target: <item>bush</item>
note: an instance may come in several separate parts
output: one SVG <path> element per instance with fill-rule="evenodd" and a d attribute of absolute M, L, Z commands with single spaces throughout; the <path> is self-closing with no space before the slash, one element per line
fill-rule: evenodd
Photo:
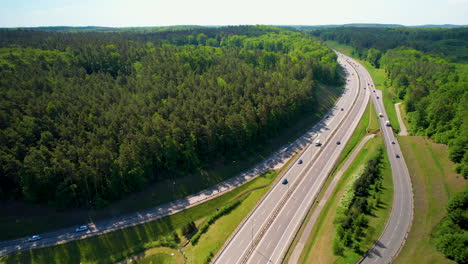
<path fill-rule="evenodd" d="M 182 229 L 182 234 L 188 239 L 191 234 L 196 230 L 196 226 L 194 222 L 192 221 L 191 221 L 185 225 Z"/>

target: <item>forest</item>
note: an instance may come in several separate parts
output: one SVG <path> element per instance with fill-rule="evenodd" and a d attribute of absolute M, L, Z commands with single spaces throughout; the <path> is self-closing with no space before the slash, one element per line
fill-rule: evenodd
<path fill-rule="evenodd" d="M 384 69 L 389 81 L 388 85 L 392 90 L 396 99 L 404 102 L 411 127 L 411 134 L 427 136 L 436 142 L 448 145 L 450 159 L 456 163 L 455 170 L 468 180 L 468 63 L 468 28 L 442 29 L 412 29 L 396 28 L 349 28 L 323 29 L 312 31 L 312 34 L 326 40 L 331 40 L 350 45 L 354 50 L 354 55 L 366 60 L 375 67 Z M 432 232 L 432 238 L 434 246 L 447 257 L 459 263 L 468 263 L 467 198 L 467 190 L 455 195 L 449 202 L 447 206 L 447 214 Z M 342 239 L 338 239 L 334 246 L 335 252 L 340 252 Z"/>
<path fill-rule="evenodd" d="M 268 138 L 275 135 L 298 119 L 302 114 L 316 112 L 317 84 L 338 85 L 342 83 L 335 54 L 319 41 L 307 34 L 291 30 L 264 26 L 241 26 L 237 27 L 200 28 L 157 31 L 81 32 L 58 32 L 18 29 L 0 29 L 0 155 L 0 200 L 14 199 L 49 204 L 60 207 L 99 207 L 168 177 L 179 177 L 210 165 L 217 160 L 230 160 L 255 151 Z"/>
<path fill-rule="evenodd" d="M 442 29 L 374 28 L 338 28 L 334 29 L 313 31 L 312 34 L 326 40 L 332 40 L 351 45 L 355 50 L 355 55 L 368 61 L 376 67 L 385 69 L 396 97 L 404 102 L 413 134 L 429 136 L 436 142 L 448 145 L 451 160 L 455 162 L 457 172 L 468 178 L 468 110 L 466 106 L 468 101 L 468 28 Z"/>

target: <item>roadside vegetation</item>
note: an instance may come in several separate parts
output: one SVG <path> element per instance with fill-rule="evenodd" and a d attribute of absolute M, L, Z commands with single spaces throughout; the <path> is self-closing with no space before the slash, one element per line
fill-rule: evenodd
<path fill-rule="evenodd" d="M 396 264 L 417 263 L 455 263 L 436 250 L 436 244 L 432 235 L 440 221 L 444 218 L 448 201 L 458 192 L 462 191 L 468 185 L 463 176 L 453 171 L 454 163 L 450 161 L 447 146 L 434 143 L 427 138 L 418 136 L 407 136 L 398 139 L 400 145 L 411 176 L 412 183 L 414 194 L 414 221 L 406 242 L 401 252 L 395 262 Z"/>
<path fill-rule="evenodd" d="M 379 148 L 372 158 L 371 158 L 352 175 L 341 198 L 337 209 L 336 216 L 334 221 L 336 230 L 335 236 L 333 242 L 333 254 L 340 256 L 344 256 L 345 249 L 349 249 L 362 254 L 361 244 L 362 238 L 366 235 L 369 220 L 368 216 L 373 214 L 374 209 L 380 206 L 382 189 L 381 165 L 383 157 L 383 149 Z"/>
<path fill-rule="evenodd" d="M 196 225 L 196 230 L 205 225 L 203 233 L 199 235 L 196 245 L 190 245 L 182 249 L 190 259 L 194 259 L 195 263 L 204 263 L 223 245 L 225 241 L 238 225 L 267 191 L 276 178 L 278 172 L 269 172 L 221 196 L 194 207 L 173 215 L 151 222 L 102 235 L 51 247 L 10 254 L 0 259 L 0 263 L 105 263 L 121 261 L 133 256 L 137 256 L 147 250 L 162 247 L 179 248 L 187 243 L 187 239 L 182 233 L 183 228 L 192 222 Z M 224 211 L 223 215 L 213 220 L 215 213 L 210 216 L 206 212 L 220 212 L 223 206 L 237 204 L 239 206 L 230 206 L 230 212 Z M 157 259 L 160 258 L 167 259 L 167 253 L 162 256 L 153 256 Z"/>
<path fill-rule="evenodd" d="M 391 210 L 393 190 L 391 171 L 386 153 L 383 153 L 381 172 L 381 179 L 378 184 L 379 188 L 371 187 L 369 193 L 371 198 L 368 203 L 369 208 L 372 208 L 372 214 L 364 216 L 367 218 L 366 230 L 360 229 L 359 231 L 363 232 L 361 238 L 356 241 L 354 249 L 342 246 L 341 241 L 334 242 L 334 235 L 337 231 L 337 226 L 331 219 L 336 219 L 339 215 L 338 210 L 342 197 L 348 197 L 347 201 L 353 201 L 348 192 L 346 196 L 346 189 L 351 190 L 346 186 L 353 186 L 353 175 L 359 175 L 363 170 L 362 165 L 373 159 L 380 148 L 384 147 L 383 140 L 379 134 L 377 137 L 370 140 L 359 153 L 347 171 L 344 173 L 332 195 L 325 205 L 312 231 L 300 257 L 299 263 L 354 263 L 360 258 L 362 253 L 371 248 L 376 240 L 382 232 Z M 334 255 L 333 250 L 335 243 L 339 243 L 340 255 Z"/>

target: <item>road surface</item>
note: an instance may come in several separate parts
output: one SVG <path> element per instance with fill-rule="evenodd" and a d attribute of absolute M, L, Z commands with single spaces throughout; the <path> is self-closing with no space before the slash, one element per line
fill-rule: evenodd
<path fill-rule="evenodd" d="M 385 122 L 387 115 L 383 103 L 381 94 L 377 100 L 376 96 L 381 92 L 377 90 L 373 92 L 371 98 L 374 104 L 377 113 L 383 113 L 384 117 L 379 118 L 380 124 L 392 170 L 392 175 L 394 187 L 394 195 L 393 199 L 392 210 L 383 233 L 374 245 L 372 249 L 368 251 L 359 263 L 390 263 L 398 254 L 405 242 L 412 223 L 413 213 L 413 197 L 412 186 L 408 170 L 399 146 L 398 142 L 395 137 L 391 127 L 386 127 Z M 361 75 L 370 80 L 372 79 L 369 74 L 363 67 L 359 67 Z M 374 87 L 371 81 L 371 87 Z M 400 156 L 397 159 L 396 155 Z"/>
<path fill-rule="evenodd" d="M 360 78 L 350 59 L 339 54 L 338 61 L 347 71 L 347 82 L 345 93 L 338 103 L 331 116 L 317 132 L 323 145 L 319 147 L 312 144 L 305 150 L 299 158 L 303 160 L 303 164 L 295 164 L 282 176 L 288 180 L 288 184 L 284 185 L 281 180 L 274 186 L 270 190 L 238 228 L 212 262 L 222 264 L 249 263 L 280 263 L 288 247 L 300 225 L 326 180 L 328 175 L 353 132 L 366 108 L 370 93 L 369 89 L 363 89 L 368 81 Z"/>

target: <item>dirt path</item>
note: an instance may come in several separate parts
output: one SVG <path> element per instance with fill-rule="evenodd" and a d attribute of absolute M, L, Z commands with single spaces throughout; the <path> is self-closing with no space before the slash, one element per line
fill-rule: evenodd
<path fill-rule="evenodd" d="M 357 155 L 364 145 L 368 141 L 376 135 L 374 134 L 365 136 L 346 161 L 342 167 L 337 173 L 328 187 L 324 195 L 320 201 L 317 207 L 314 211 L 302 234 L 290 258 L 288 263 L 298 263 L 299 258 L 303 250 L 312 229 L 318 218 L 323 208 L 330 197 L 343 173 L 347 170 Z"/>
<path fill-rule="evenodd" d="M 406 127 L 402 119 L 400 111 L 400 107 L 401 102 L 396 104 L 395 105 L 396 111 L 397 113 L 398 121 L 400 125 L 400 131 L 399 135 L 402 136 L 408 136 L 407 128 Z"/>

